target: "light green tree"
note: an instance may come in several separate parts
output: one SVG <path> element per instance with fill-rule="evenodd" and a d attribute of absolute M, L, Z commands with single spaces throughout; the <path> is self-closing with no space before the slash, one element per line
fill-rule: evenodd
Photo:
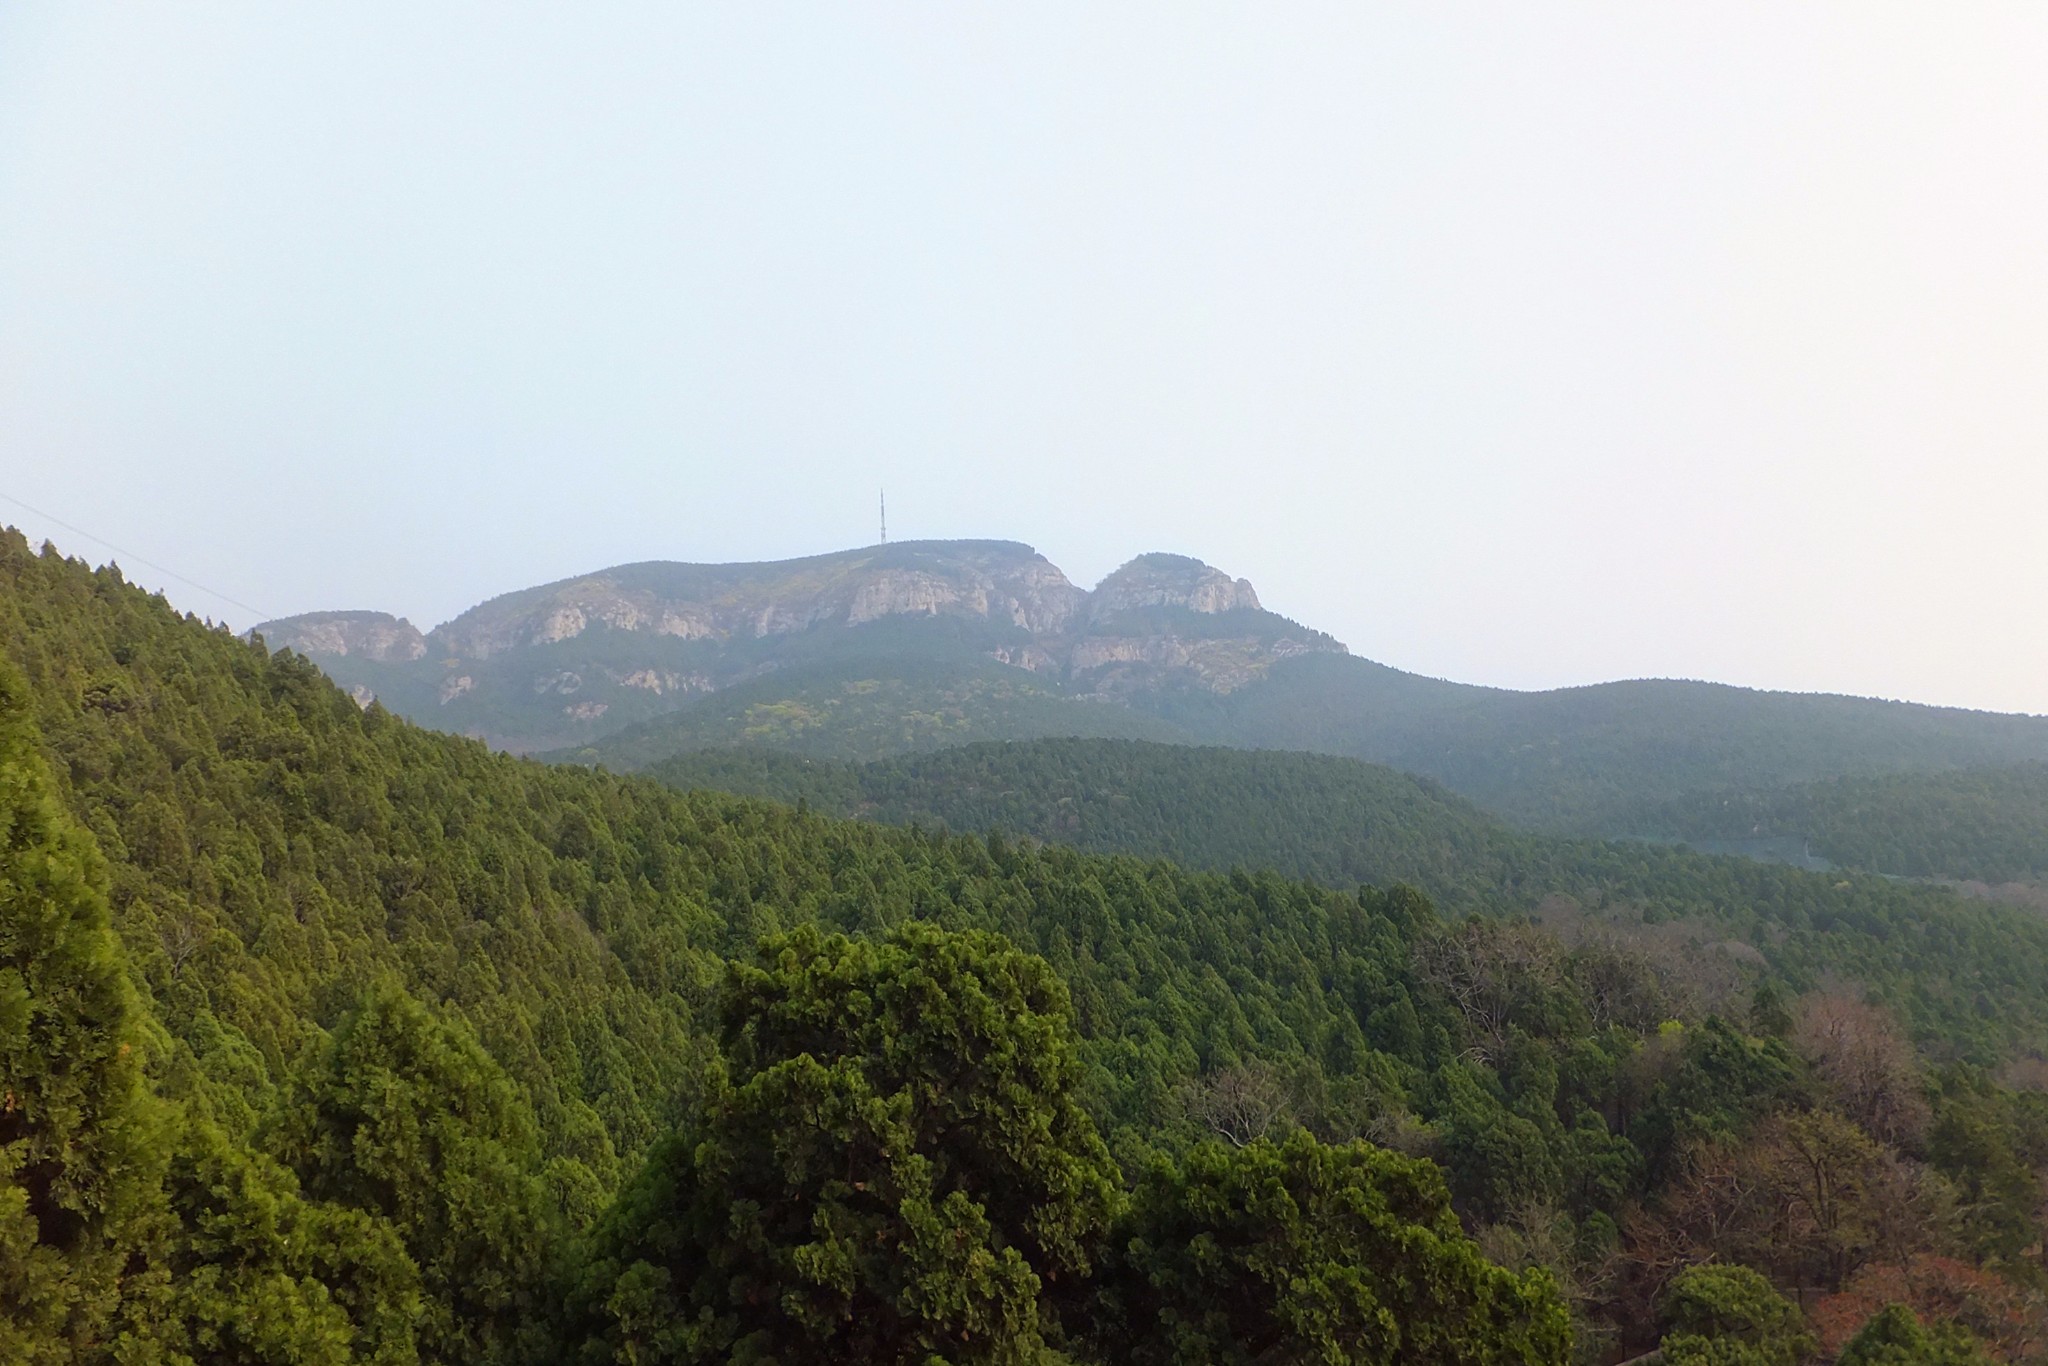
<path fill-rule="evenodd" d="M 1663 1309 L 1668 1328 L 1660 1349 L 1666 1366 L 1796 1366 L 1815 1345 L 1795 1305 L 1777 1292 L 1761 1274 L 1743 1265 L 1707 1264 L 1687 1269 L 1675 1278 L 1665 1294 Z"/>
<path fill-rule="evenodd" d="M 1875 1314 L 1844 1348 L 1835 1366 L 1993 1366 L 1994 1360 L 1966 1331 L 1954 1324 L 1942 1324 L 1929 1329 L 1905 1306 L 1894 1304 Z"/>
<path fill-rule="evenodd" d="M 418 1338 L 423 1355 L 433 1360 L 483 1362 L 514 1359 L 531 1352 L 549 1312 L 549 1283 L 556 1233 L 531 1116 L 501 1071 L 462 1024 L 441 1019 L 391 981 L 372 987 L 358 1008 L 296 1073 L 263 1141 L 297 1175 L 307 1196 L 365 1213 L 395 1230 L 418 1271 L 423 1302 Z"/>
<path fill-rule="evenodd" d="M 0 663 L 0 1364 L 94 1360 L 127 1292 L 124 1272 L 162 1222 L 160 1184 L 167 1149 L 168 1115 L 144 1090 L 132 994 L 108 920 L 105 871 L 91 840 L 56 803 L 28 721 L 24 683 L 12 669 Z"/>

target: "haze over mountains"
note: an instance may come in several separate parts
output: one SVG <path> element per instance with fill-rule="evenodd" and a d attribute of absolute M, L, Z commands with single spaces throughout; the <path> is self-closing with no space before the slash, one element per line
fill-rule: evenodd
<path fill-rule="evenodd" d="M 1433 778 L 1498 813 L 1530 826 L 1589 834 L 1641 833 L 1643 810 L 1697 807 L 1703 794 L 1746 793 L 1856 775 L 1933 773 L 2048 759 L 2048 719 L 1846 697 L 1765 692 L 1700 682 L 1647 679 L 1527 694 L 1427 678 L 1355 656 L 1330 636 L 1265 608 L 1250 582 L 1181 555 L 1143 554 L 1087 591 L 1026 545 L 1000 541 L 917 541 L 755 565 L 633 564 L 502 595 L 424 634 L 404 619 L 367 611 L 311 613 L 259 626 L 269 645 L 302 651 L 362 701 L 500 746 L 634 769 L 704 747 L 764 746 L 823 759 L 860 761 L 978 741 L 1083 736 L 1305 750 L 1372 760 Z"/>

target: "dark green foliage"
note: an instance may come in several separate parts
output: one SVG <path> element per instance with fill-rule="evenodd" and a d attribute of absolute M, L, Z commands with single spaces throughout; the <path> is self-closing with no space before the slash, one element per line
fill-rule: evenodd
<path fill-rule="evenodd" d="M 1311 754 L 1198 748 L 1116 740 L 1054 739 L 974 745 L 853 765 L 808 760 L 766 749 L 696 751 L 668 759 L 648 771 L 673 787 L 723 790 L 809 804 L 817 810 L 899 824 L 942 824 L 956 830 L 1000 829 L 1093 851 L 1141 854 L 1197 868 L 1265 867 L 1339 886 L 1401 879 L 1439 892 L 1473 888 L 1512 837 L 1498 821 L 1425 780 L 1353 760 Z"/>
<path fill-rule="evenodd" d="M 1930 1331 L 1907 1307 L 1891 1304 L 1874 1317 L 1855 1336 L 1836 1359 L 1836 1366 L 1992 1366 L 1993 1360 L 1965 1331 L 1954 1325 L 1938 1325 Z"/>
<path fill-rule="evenodd" d="M 49 799 L 41 760 L 30 745 L 20 676 L 0 664 L 0 1362 L 373 1362 L 401 1366 L 413 1363 L 414 1271 L 395 1238 L 368 1219 L 301 1199 L 290 1174 L 230 1141 L 215 1124 L 147 1094 L 143 1082 L 144 1032 L 105 909 L 105 872 L 91 843 Z"/>
<path fill-rule="evenodd" d="M 1663 1308 L 1668 1330 L 1660 1347 L 1665 1366 L 1796 1366 L 1815 1345 L 1796 1307 L 1776 1291 L 1764 1277 L 1748 1267 L 1710 1264 L 1689 1269 L 1676 1277 L 1665 1296 Z"/>
<path fill-rule="evenodd" d="M 735 967 L 725 1015 L 734 1078 L 683 1138 L 663 1148 L 599 1235 L 586 1294 L 600 1333 L 620 1359 L 641 1362 L 1033 1362 L 1041 1357 L 1045 1330 L 1059 1331 L 1048 1290 L 1081 1283 L 1112 1208 L 1116 1171 L 1075 1094 L 1081 1077 L 1064 990 L 1041 963 L 986 935 L 955 935 L 912 924 L 874 944 L 804 930 L 763 943 L 760 967 Z"/>
<path fill-rule="evenodd" d="M 1569 1356 L 1569 1317 L 1543 1272 L 1515 1275 L 1485 1262 L 1453 1217 L 1442 1178 L 1431 1165 L 1361 1144 L 1329 1146 L 1298 1132 L 1280 1144 L 1262 1139 L 1239 1150 L 1213 1142 L 1194 1147 L 1180 1162 L 1158 1163 L 1141 1183 L 1116 1243 L 1099 1332 L 1103 1359 L 1143 1366 L 1249 1366 L 1255 1363 L 1344 1363 L 1427 1366 L 1565 1362 Z"/>
<path fill-rule="evenodd" d="M 302 1199 L 291 1174 L 265 1155 L 244 1148 L 207 1121 L 194 1121 L 182 1137 L 165 1186 L 175 1230 L 163 1255 L 164 1293 L 132 1314 L 154 1345 L 173 1357 L 225 1366 L 290 1361 L 322 1366 L 356 1362 L 409 1366 L 416 1361 L 415 1330 L 421 1307 L 417 1272 L 394 1228 L 362 1211 Z"/>
<path fill-rule="evenodd" d="M 1427 781 L 1356 761 L 1309 754 L 1202 749 L 1112 740 L 1048 740 L 971 746 L 856 765 L 836 765 L 762 751 L 711 751 L 680 756 L 652 770 L 665 781 L 806 802 L 814 810 L 952 830 L 1000 830 L 1097 852 L 1168 858 L 1193 868 L 1266 867 L 1333 886 L 1411 882 L 1454 910 L 1530 910 L 1562 900 L 1632 920 L 1689 923 L 1703 939 L 1746 942 L 1801 986 L 1828 974 L 1857 978 L 1905 1016 L 1920 1036 L 1986 1062 L 2013 1044 L 2014 1007 L 2031 1017 L 2027 1037 L 2048 1039 L 2048 928 L 2031 912 L 1964 901 L 1948 893 L 1861 875 L 1820 874 L 1678 848 L 1536 836 L 1513 831 Z"/>
<path fill-rule="evenodd" d="M 2044 1108 L 1959 1065 L 1941 1071 L 1929 1127 L 1837 1146 L 1889 1172 L 1926 1157 L 1936 1169 L 1858 1190 L 1964 1196 L 1963 1239 L 1864 1228 L 1786 1254 L 1683 1184 L 1698 1171 L 1780 1180 L 1776 1151 L 1841 1084 L 1761 1034 L 1798 1024 L 1804 989 L 1835 971 L 1901 1011 L 1931 1048 L 1993 1062 L 2048 1040 L 2047 932 L 2025 917 L 1871 879 L 1822 879 L 1663 851 L 1587 845 L 1515 868 L 1405 839 L 1390 786 L 1371 848 L 1420 859 L 1455 910 L 1508 912 L 1506 919 L 1442 918 L 1414 888 L 1333 890 L 1268 871 L 1203 871 L 998 837 L 897 829 L 583 770 L 542 768 L 357 707 L 305 664 L 172 615 L 159 599 L 11 539 L 0 543 L 0 649 L 21 666 L 33 719 L 49 782 L 13 821 L 0 926 L 13 960 L 8 1066 L 39 1087 L 77 1086 L 73 1222 L 13 1218 L 6 1254 L 60 1293 L 0 1301 L 16 1359 L 406 1361 L 716 1353 L 785 1330 L 828 1352 L 1057 1353 L 1086 1362 L 1103 1255 L 1095 1235 L 1115 1174 L 1082 1131 L 1098 1132 L 1127 1179 L 1162 1162 L 1182 1173 L 1220 1112 L 1206 1102 L 1247 1078 L 1275 1153 L 1301 1151 L 1298 1129 L 1342 1154 L 1362 1135 L 1442 1162 L 1438 1201 L 1505 1264 L 1556 1269 L 1589 1340 L 1654 1346 L 1651 1302 L 1675 1268 L 1719 1254 L 1718 1229 L 1735 1228 L 1757 1266 L 1826 1265 L 1830 1285 L 1893 1244 L 2026 1274 L 2024 1171 L 2048 1165 Z M 1754 953 L 1701 987 L 1685 974 L 1744 937 L 1778 970 L 1784 1018 L 1756 1005 Z M 547 1341 L 567 1276 L 599 1331 Z M 750 1297 L 701 1278 L 714 1224 Z M 1578 886 L 1603 914 L 1589 918 L 1538 894 Z M 1471 814 L 1440 794 L 1424 809 L 1449 832 Z M 849 1346 L 840 1314 L 857 1299 L 862 1331 L 895 1335 Z M 1183 773 L 1193 806 L 1222 784 L 1200 768 Z M 766 936 L 777 948 L 757 969 L 728 972 Z M 1458 1318 L 1459 1298 L 1400 1302 Z M 17 1046 L 33 1018 L 52 1049 Z M 1070 1196 L 1086 1216 L 1039 1219 Z M 968 1119 L 1005 1116 L 984 1143 Z M 1020 1151 L 1073 1159 L 1016 1166 Z"/>
<path fill-rule="evenodd" d="M 1262 684 L 1221 697 L 1170 694 L 1155 704 L 1157 712 L 1209 742 L 1347 754 L 1427 776 L 1489 809 L 1534 828 L 1584 835 L 1624 831 L 1634 813 L 1697 794 L 1783 787 L 1846 775 L 1941 771 L 2048 759 L 2048 723 L 2040 719 L 1845 697 L 1770 692 L 1681 680 L 1638 680 L 1532 693 L 1477 688 L 1423 678 L 1348 657 L 1311 655 L 1281 662 Z"/>
<path fill-rule="evenodd" d="M 1676 837 L 1713 847 L 1780 841 L 1803 846 L 1834 864 L 1900 876 L 1982 880 L 1992 882 L 2048 880 L 2048 763 L 1924 773 L 1894 773 L 1845 777 L 1788 788 L 1707 791 L 1632 813 L 1619 828 L 1643 835 Z"/>

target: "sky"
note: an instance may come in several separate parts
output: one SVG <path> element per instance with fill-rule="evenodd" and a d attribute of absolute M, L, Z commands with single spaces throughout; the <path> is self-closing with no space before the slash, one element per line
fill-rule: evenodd
<path fill-rule="evenodd" d="M 2048 714 L 2048 6 L 2025 4 L 1092 4 L 166 3 L 12 0 L 0 7 L 0 517 L 237 628 L 308 609 L 380 608 L 429 627 L 494 594 L 630 560 L 767 560 L 872 543 L 884 488 L 891 536 L 1025 540 L 1086 586 L 1139 552 L 1180 551 L 1253 580 L 1264 602 L 1375 659 L 1428 674 L 1525 689 L 1660 675 Z"/>

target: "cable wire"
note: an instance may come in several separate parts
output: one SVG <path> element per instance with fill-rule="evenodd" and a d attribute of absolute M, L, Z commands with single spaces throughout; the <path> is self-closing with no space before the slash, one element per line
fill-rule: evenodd
<path fill-rule="evenodd" d="M 272 620 L 272 614 L 236 599 L 124 549 L 105 539 L 45 512 L 7 493 L 0 492 L 0 498 L 59 527 L 106 547 L 122 558 L 156 571 L 217 599 L 253 614 L 260 620 Z"/>

